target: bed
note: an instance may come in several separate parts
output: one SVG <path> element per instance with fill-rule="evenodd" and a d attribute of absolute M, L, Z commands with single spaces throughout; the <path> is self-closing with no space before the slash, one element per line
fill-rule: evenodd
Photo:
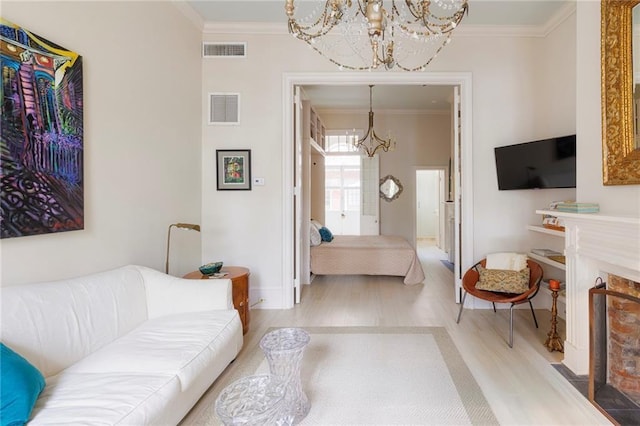
<path fill-rule="evenodd" d="M 404 276 L 404 284 L 417 284 L 423 282 L 425 276 L 416 252 L 406 239 L 396 236 L 370 235 L 358 236 L 344 235 L 336 235 L 331 242 L 323 242 L 319 245 L 311 247 L 310 258 L 311 272 L 317 275 L 375 275 Z"/>

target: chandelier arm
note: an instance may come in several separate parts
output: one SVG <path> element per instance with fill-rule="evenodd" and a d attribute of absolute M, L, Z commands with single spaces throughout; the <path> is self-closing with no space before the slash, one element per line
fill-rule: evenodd
<path fill-rule="evenodd" d="M 425 5 L 419 5 L 421 6 L 414 5 L 414 2 L 410 0 L 405 0 L 405 4 L 407 8 L 413 16 L 419 20 L 425 15 L 424 8 L 425 10 Z M 392 1 L 392 9 L 399 17 L 399 13 L 395 1 Z M 420 3 L 425 3 L 424 1 Z"/>
<path fill-rule="evenodd" d="M 316 21 L 307 25 L 301 25 L 294 19 L 295 8 L 293 4 L 293 0 L 288 0 L 285 9 L 289 18 L 289 32 L 297 34 L 301 34 L 309 38 L 314 38 L 326 35 L 330 31 L 338 24 L 340 23 L 341 12 L 334 0 L 326 0 L 323 11 Z M 322 23 L 322 28 L 313 34 L 305 32 L 319 25 Z"/>
<path fill-rule="evenodd" d="M 287 4 L 285 5 L 285 9 L 289 18 L 289 23 L 293 22 L 300 28 L 311 28 L 317 25 L 321 22 L 326 23 L 326 17 L 328 16 L 327 11 L 329 7 L 329 0 L 326 1 L 323 12 L 314 23 L 307 26 L 302 26 L 298 24 L 294 17 L 295 11 L 294 0 L 287 0 Z"/>
<path fill-rule="evenodd" d="M 366 4 L 368 1 L 369 0 L 365 0 L 363 3 L 363 0 L 357 0 L 358 11 L 362 16 L 366 18 Z"/>
<path fill-rule="evenodd" d="M 303 31 L 308 29 L 311 27 L 302 27 L 296 22 L 291 22 L 290 20 L 289 32 L 293 34 L 298 38 L 306 41 L 321 37 L 327 35 L 335 26 L 335 24 L 329 27 L 324 27 L 317 32 L 312 34 L 307 32 Z M 292 29 L 293 26 L 296 29 Z"/>
<path fill-rule="evenodd" d="M 323 36 L 329 33 L 339 22 L 331 22 L 328 26 L 326 21 L 327 20 L 323 21 L 323 26 L 319 30 L 314 33 L 306 32 L 316 26 L 317 26 L 320 19 L 314 23 L 307 26 L 303 26 L 298 23 L 295 19 L 291 18 L 289 20 L 289 32 L 299 35 L 302 35 L 306 38 L 311 39 Z"/>
<path fill-rule="evenodd" d="M 421 23 L 432 32 L 434 28 L 438 28 L 440 33 L 450 33 L 457 27 L 466 13 L 468 13 L 468 3 L 465 2 L 460 9 L 459 9 L 452 15 L 444 17 L 437 16 L 430 13 L 425 13 L 421 18 Z M 427 21 L 428 17 L 436 22 Z"/>

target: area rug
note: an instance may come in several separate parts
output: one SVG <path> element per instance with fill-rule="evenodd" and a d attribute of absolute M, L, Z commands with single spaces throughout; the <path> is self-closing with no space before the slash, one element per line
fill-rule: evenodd
<path fill-rule="evenodd" d="M 311 403 L 311 410 L 301 425 L 382 425 L 401 424 L 424 425 L 473 425 L 498 423 L 482 392 L 445 329 L 437 327 L 303 327 L 312 338 L 304 353 L 302 368 L 302 385 Z M 232 366 L 239 371 L 233 372 L 234 380 L 252 374 L 268 373 L 268 366 L 259 347 L 254 347 L 248 361 Z M 206 410 L 197 424 L 220 425 L 212 407 Z"/>

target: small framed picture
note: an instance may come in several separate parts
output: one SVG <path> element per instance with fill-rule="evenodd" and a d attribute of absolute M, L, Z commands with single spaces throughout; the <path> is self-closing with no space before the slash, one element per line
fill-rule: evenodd
<path fill-rule="evenodd" d="M 251 150 L 216 150 L 217 162 L 217 190 L 251 190 Z"/>

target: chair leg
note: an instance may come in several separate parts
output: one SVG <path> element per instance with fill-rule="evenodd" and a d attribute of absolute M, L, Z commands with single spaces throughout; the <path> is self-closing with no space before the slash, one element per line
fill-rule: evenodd
<path fill-rule="evenodd" d="M 464 304 L 467 294 L 467 292 L 465 291 L 462 298 L 459 311 L 457 318 L 456 323 L 459 323 L 464 306 Z"/>
<path fill-rule="evenodd" d="M 510 316 L 509 335 L 509 343 L 508 343 L 510 348 L 513 348 L 513 310 L 514 304 L 511 304 L 510 311 Z"/>
<path fill-rule="evenodd" d="M 534 321 L 536 328 L 540 328 L 538 326 L 538 323 L 535 314 L 534 309 L 533 309 L 531 300 L 529 300 L 529 303 L 531 311 Z"/>
<path fill-rule="evenodd" d="M 495 303 L 493 301 L 492 304 L 494 312 L 495 314 L 497 312 L 496 309 Z"/>

